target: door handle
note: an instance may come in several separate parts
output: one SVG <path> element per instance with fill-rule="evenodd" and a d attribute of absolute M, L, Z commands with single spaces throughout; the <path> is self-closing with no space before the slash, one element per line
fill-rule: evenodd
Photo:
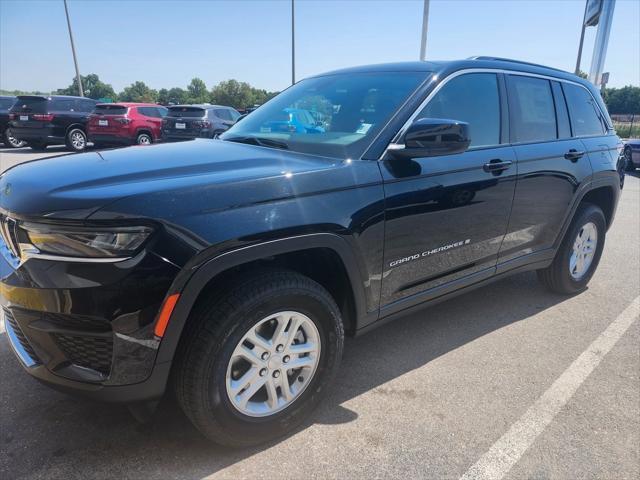
<path fill-rule="evenodd" d="M 509 169 L 512 164 L 512 161 L 504 161 L 500 159 L 494 159 L 483 165 L 483 170 L 488 173 L 491 173 L 496 176 L 501 174 L 505 170 Z"/>
<path fill-rule="evenodd" d="M 571 149 L 564 155 L 565 159 L 569 160 L 573 162 L 577 162 L 581 157 L 585 155 L 586 151 L 579 151 L 575 149 Z"/>

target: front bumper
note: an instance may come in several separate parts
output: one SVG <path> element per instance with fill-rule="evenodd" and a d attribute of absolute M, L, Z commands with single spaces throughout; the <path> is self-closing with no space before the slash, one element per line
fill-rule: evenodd
<path fill-rule="evenodd" d="M 153 336 L 154 321 L 165 295 L 179 270 L 175 265 L 148 250 L 141 251 L 136 257 L 121 262 L 104 264 L 55 261 L 32 258 L 16 268 L 7 257 L 7 250 L 0 247 L 0 305 L 9 341 L 20 362 L 29 374 L 57 389 L 107 401 L 135 402 L 157 398 L 163 394 L 171 363 L 155 364 L 160 341 Z"/>

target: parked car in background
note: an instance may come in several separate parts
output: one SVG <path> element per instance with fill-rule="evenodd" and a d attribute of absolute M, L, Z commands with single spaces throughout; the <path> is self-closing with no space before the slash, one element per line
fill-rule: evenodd
<path fill-rule="evenodd" d="M 260 126 L 263 133 L 274 133 L 278 132 L 289 133 L 325 133 L 322 122 L 316 120 L 309 110 L 293 108 L 287 108 L 282 110 L 277 118 L 272 119 Z"/>
<path fill-rule="evenodd" d="M 214 105 L 180 105 L 169 107 L 167 115 L 162 122 L 162 140 L 171 141 L 188 140 L 196 138 L 214 138 L 228 129 L 238 120 L 241 114 L 231 107 Z"/>
<path fill-rule="evenodd" d="M 640 168 L 640 139 L 630 139 L 625 142 L 624 150 L 625 168 L 628 171 L 634 171 L 636 168 Z"/>
<path fill-rule="evenodd" d="M 97 101 L 89 98 L 69 96 L 44 96 L 28 95 L 17 97 L 17 101 L 10 110 L 10 127 L 14 137 L 19 140 L 27 142 L 28 146 L 36 150 L 43 150 L 50 145 L 66 145 L 69 150 L 78 152 L 84 150 L 87 144 L 86 126 L 89 114 L 93 111 Z"/>
<path fill-rule="evenodd" d="M 0 96 L 0 133 L 1 137 L 0 141 L 8 148 L 17 148 L 25 146 L 25 142 L 15 138 L 9 126 L 9 109 L 16 103 L 16 96 Z"/>
<path fill-rule="evenodd" d="M 161 136 L 162 119 L 167 115 L 167 108 L 156 104 L 140 103 L 109 103 L 96 105 L 94 111 L 89 117 L 87 131 L 89 139 L 97 147 L 109 145 L 147 145 L 158 141 Z"/>

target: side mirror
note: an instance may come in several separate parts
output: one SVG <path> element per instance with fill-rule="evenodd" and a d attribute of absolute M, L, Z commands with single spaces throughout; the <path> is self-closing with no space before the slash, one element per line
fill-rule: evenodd
<path fill-rule="evenodd" d="M 391 144 L 388 151 L 394 158 L 414 158 L 456 154 L 466 151 L 470 144 L 469 127 L 467 123 L 454 120 L 442 119 L 423 118 L 417 120 L 409 126 L 404 136 L 404 145 Z"/>

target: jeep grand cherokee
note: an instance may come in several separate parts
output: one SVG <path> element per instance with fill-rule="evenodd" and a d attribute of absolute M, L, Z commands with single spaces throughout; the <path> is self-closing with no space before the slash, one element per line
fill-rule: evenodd
<path fill-rule="evenodd" d="M 129 403 L 138 415 L 148 414 L 154 402 L 172 387 L 187 416 L 210 440 L 236 446 L 254 444 L 285 434 L 301 423 L 321 400 L 338 369 L 345 334 L 356 335 L 403 314 L 517 272 L 536 270 L 542 283 L 555 292 L 572 295 L 585 289 L 599 262 L 618 201 L 620 185 L 616 164 L 623 150 L 598 92 L 590 83 L 563 71 L 516 61 L 481 57 L 461 61 L 390 64 L 341 70 L 301 80 L 228 130 L 219 139 L 156 145 L 49 159 L 16 166 L 0 176 L 0 295 L 9 341 L 27 372 L 53 387 L 103 400 Z M 286 110 L 303 108 L 323 119 L 322 131 L 272 129 Z"/>

